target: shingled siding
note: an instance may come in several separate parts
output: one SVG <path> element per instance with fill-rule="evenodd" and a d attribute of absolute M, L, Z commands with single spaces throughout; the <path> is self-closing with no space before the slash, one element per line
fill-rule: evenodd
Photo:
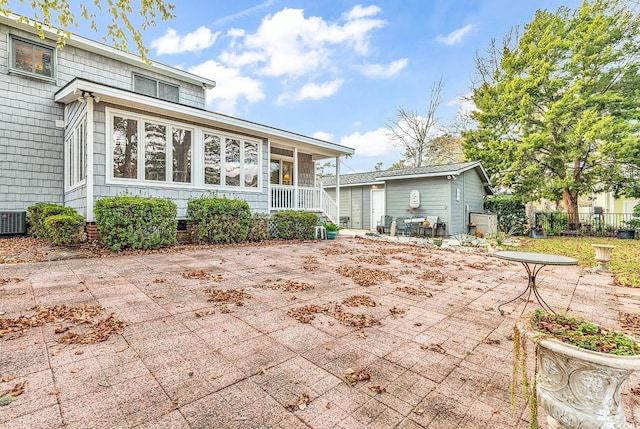
<path fill-rule="evenodd" d="M 0 26 L 0 128 L 0 210 L 25 210 L 27 206 L 40 202 L 63 203 L 63 128 L 56 128 L 54 120 L 63 118 L 63 108 L 53 102 L 53 93 L 59 88 L 51 81 L 9 74 L 9 39 L 7 27 Z"/>
<path fill-rule="evenodd" d="M 9 72 L 10 62 L 10 34 L 35 43 L 55 47 L 55 41 L 42 41 L 36 36 L 0 24 L 0 113 L 2 120 L 0 135 L 0 210 L 23 210 L 36 202 L 49 202 L 62 203 L 64 198 L 64 138 L 64 127 L 56 127 L 55 121 L 64 119 L 63 106 L 53 102 L 54 94 L 71 80 L 77 77 L 132 91 L 132 72 L 136 71 L 141 74 L 180 85 L 180 100 L 182 104 L 200 108 L 205 108 L 204 90 L 200 86 L 186 83 L 152 72 L 151 68 L 133 66 L 67 45 L 64 49 L 55 51 L 55 81 Z"/>

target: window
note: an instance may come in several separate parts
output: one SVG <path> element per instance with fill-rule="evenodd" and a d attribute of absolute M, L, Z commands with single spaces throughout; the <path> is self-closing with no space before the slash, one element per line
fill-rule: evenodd
<path fill-rule="evenodd" d="M 145 171 L 144 180 L 162 181 L 166 181 L 166 146 L 167 126 L 149 122 L 145 122 L 144 146 L 145 150 Z"/>
<path fill-rule="evenodd" d="M 118 178 L 137 179 L 137 161 L 138 129 L 138 120 L 118 116 L 114 116 L 113 121 L 113 131 L 112 135 L 113 147 L 113 177 Z"/>
<path fill-rule="evenodd" d="M 155 182 L 192 183 L 192 162 L 193 130 L 182 126 L 175 125 L 151 118 L 147 119 L 131 115 L 115 113 L 112 117 L 112 134 L 111 139 L 112 145 L 113 179 L 138 179 Z"/>
<path fill-rule="evenodd" d="M 205 134 L 204 135 L 204 164 L 205 184 L 214 185 L 220 185 L 221 183 L 220 175 L 221 159 L 221 154 L 220 137 L 216 135 Z"/>
<path fill-rule="evenodd" d="M 82 183 L 86 178 L 86 167 L 87 159 L 86 155 L 87 149 L 86 126 L 86 118 L 83 117 L 70 132 L 65 142 L 66 152 L 66 186 L 73 187 Z"/>
<path fill-rule="evenodd" d="M 151 96 L 169 101 L 179 102 L 179 86 L 138 74 L 134 74 L 134 91 L 138 93 Z"/>
<path fill-rule="evenodd" d="M 270 160 L 270 183 L 277 185 L 293 185 L 293 161 L 275 159 Z"/>
<path fill-rule="evenodd" d="M 54 79 L 54 57 L 55 53 L 54 48 L 29 42 L 15 38 L 11 38 L 12 50 L 12 58 L 11 69 L 16 71 L 42 77 Z"/>
<path fill-rule="evenodd" d="M 189 130 L 178 128 L 173 128 L 173 159 L 172 163 L 173 179 L 174 182 L 191 183 L 191 160 L 192 132 Z"/>
<path fill-rule="evenodd" d="M 260 188 L 261 145 L 259 140 L 252 140 L 218 131 L 189 127 L 185 124 L 139 114 L 107 109 L 111 134 L 108 138 L 112 173 L 111 178 L 115 181 L 135 180 L 150 185 L 159 186 L 172 184 L 181 185 L 191 184 L 201 187 L 222 187 L 251 190 L 256 190 Z"/>
<path fill-rule="evenodd" d="M 208 185 L 218 185 L 230 187 L 258 188 L 259 176 L 259 146 L 257 142 L 243 140 L 239 138 L 206 132 L 203 134 L 204 140 L 204 183 Z"/>

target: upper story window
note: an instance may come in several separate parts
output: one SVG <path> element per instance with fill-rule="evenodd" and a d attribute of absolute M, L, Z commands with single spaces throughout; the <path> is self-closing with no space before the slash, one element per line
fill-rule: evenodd
<path fill-rule="evenodd" d="M 11 61 L 11 70 L 36 76 L 53 79 L 54 78 L 55 58 L 55 48 L 30 42 L 20 39 L 11 37 L 11 48 L 12 52 Z"/>
<path fill-rule="evenodd" d="M 179 86 L 174 84 L 169 83 L 145 76 L 137 74 L 134 74 L 134 91 L 142 94 L 151 96 L 165 100 L 175 102 L 179 102 Z"/>

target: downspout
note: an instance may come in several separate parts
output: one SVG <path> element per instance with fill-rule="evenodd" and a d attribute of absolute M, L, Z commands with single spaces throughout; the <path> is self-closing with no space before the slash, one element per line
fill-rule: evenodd
<path fill-rule="evenodd" d="M 334 222 L 339 222 L 340 214 L 340 156 L 336 156 L 336 199 L 337 219 L 334 219 Z"/>
<path fill-rule="evenodd" d="M 86 122 L 86 146 L 87 154 L 86 180 L 85 184 L 86 188 L 86 222 L 94 222 L 94 97 L 87 97 L 86 102 L 87 107 Z M 109 147 L 105 140 L 105 147 Z M 109 134 L 106 132 L 105 136 Z"/>

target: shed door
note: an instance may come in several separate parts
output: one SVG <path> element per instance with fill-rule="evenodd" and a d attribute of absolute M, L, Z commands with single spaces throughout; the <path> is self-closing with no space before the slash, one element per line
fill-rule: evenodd
<path fill-rule="evenodd" d="M 379 190 L 371 190 L 371 229 L 375 229 L 382 216 L 385 214 L 385 192 L 384 188 Z"/>

